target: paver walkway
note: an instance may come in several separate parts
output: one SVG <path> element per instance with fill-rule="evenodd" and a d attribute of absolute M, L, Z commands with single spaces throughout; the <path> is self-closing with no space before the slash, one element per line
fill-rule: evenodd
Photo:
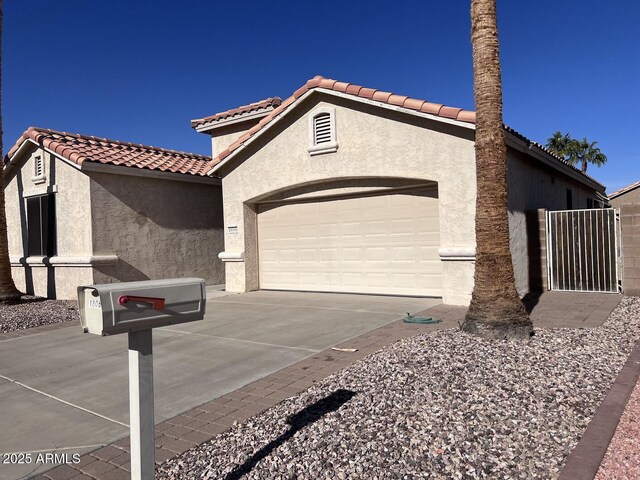
<path fill-rule="evenodd" d="M 455 328 L 462 322 L 467 308 L 442 305 L 438 305 L 418 313 L 442 319 L 442 323 L 433 325 L 406 324 L 399 320 L 337 345 L 338 348 L 357 348 L 355 353 L 339 352 L 328 348 L 279 371 L 156 425 L 156 462 L 159 464 L 223 432 L 236 421 L 243 421 L 310 387 L 314 382 L 319 381 L 362 358 L 403 338 L 438 329 Z M 587 328 L 601 325 L 621 300 L 622 295 L 581 293 L 547 292 L 541 296 L 529 296 L 525 302 L 531 310 L 531 317 L 536 327 Z M 129 438 L 125 437 L 119 441 L 83 456 L 79 464 L 59 466 L 37 477 L 38 480 L 77 480 L 86 479 L 113 480 L 130 478 L 129 467 Z"/>

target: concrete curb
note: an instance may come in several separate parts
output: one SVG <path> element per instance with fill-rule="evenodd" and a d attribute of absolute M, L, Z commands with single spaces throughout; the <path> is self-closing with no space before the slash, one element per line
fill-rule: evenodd
<path fill-rule="evenodd" d="M 630 396 L 640 376 L 640 339 L 636 344 L 619 374 L 602 402 L 596 411 L 584 434 L 575 448 L 570 454 L 564 467 L 557 480 L 593 479 L 596 475 L 615 432 Z"/>

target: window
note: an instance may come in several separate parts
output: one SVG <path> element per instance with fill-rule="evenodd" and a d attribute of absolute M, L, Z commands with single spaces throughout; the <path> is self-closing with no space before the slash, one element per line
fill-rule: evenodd
<path fill-rule="evenodd" d="M 570 189 L 566 189 L 566 198 L 567 210 L 569 210 L 573 209 L 572 194 L 572 190 Z"/>
<path fill-rule="evenodd" d="M 31 179 L 33 183 L 43 183 L 46 179 L 44 169 L 44 165 L 43 156 L 39 155 L 34 158 L 34 175 Z"/>
<path fill-rule="evenodd" d="M 320 108 L 313 112 L 309 118 L 309 146 L 308 150 L 311 155 L 336 152 L 338 147 L 336 138 L 335 117 L 335 110 L 332 108 Z"/>
<path fill-rule="evenodd" d="M 26 198 L 27 210 L 27 256 L 52 256 L 56 254 L 55 201 L 55 197 L 52 193 L 47 195 Z"/>
<path fill-rule="evenodd" d="M 587 209 L 592 209 L 593 207 L 593 199 L 589 198 L 587 198 Z"/>

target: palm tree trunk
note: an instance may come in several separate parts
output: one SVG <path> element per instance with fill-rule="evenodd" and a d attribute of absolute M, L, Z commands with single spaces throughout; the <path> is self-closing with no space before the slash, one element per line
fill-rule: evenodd
<path fill-rule="evenodd" d="M 502 116 L 502 97 L 496 10 L 496 0 L 472 0 L 471 7 L 474 84 L 474 93 L 476 109 L 476 134 L 475 141 L 477 188 L 476 211 L 476 254 L 474 288 L 470 305 L 463 326 L 464 331 L 494 338 L 511 338 L 524 339 L 529 338 L 533 330 L 531 322 L 516 290 L 510 245 L 507 196 L 506 161 L 506 148 Z"/>
<path fill-rule="evenodd" d="M 583 174 L 586 174 L 587 168 L 587 163 L 588 163 L 586 158 L 583 158 L 582 161 L 582 166 L 581 170 Z"/>
<path fill-rule="evenodd" d="M 0 303 L 10 301 L 14 301 L 20 298 L 20 293 L 16 287 L 12 277 L 8 248 L 8 242 L 5 203 L 4 186 L 4 160 L 0 168 Z M 1 99 L 1 94 L 0 95 L 0 155 L 4 159 L 2 136 L 3 131 L 2 126 Z M 2 18 L 2 0 L 0 0 L 0 61 L 1 59 Z M 1 93 L 1 60 L 0 62 L 0 93 Z"/>

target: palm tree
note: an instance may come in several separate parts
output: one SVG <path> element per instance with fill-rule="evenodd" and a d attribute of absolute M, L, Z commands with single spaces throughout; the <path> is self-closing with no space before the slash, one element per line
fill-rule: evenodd
<path fill-rule="evenodd" d="M 573 139 L 571 138 L 569 133 L 565 134 L 561 133 L 560 131 L 556 131 L 547 141 L 546 146 L 548 150 L 557 155 L 564 158 L 568 155 L 572 145 Z"/>
<path fill-rule="evenodd" d="M 12 277 L 8 248 L 7 225 L 5 207 L 4 182 L 4 160 L 0 166 L 0 303 L 14 301 L 20 298 L 20 293 L 16 287 Z M 0 155 L 3 159 L 2 126 L 1 101 L 1 95 L 0 94 Z M 0 61 L 1 59 L 2 16 L 2 0 L 0 0 Z M 0 93 L 1 91 L 1 61 L 0 63 Z"/>
<path fill-rule="evenodd" d="M 463 331 L 492 338 L 529 339 L 533 331 L 532 324 L 516 290 L 509 240 L 509 229 L 507 203 L 506 160 L 506 148 L 502 118 L 502 95 L 496 11 L 496 0 L 472 0 L 471 9 L 474 80 L 474 93 L 477 117 L 475 139 L 477 187 L 476 212 L 476 255 L 474 285 L 471 302 L 462 327 Z"/>
<path fill-rule="evenodd" d="M 572 165 L 580 165 L 582 173 L 586 173 L 588 164 L 591 163 L 599 167 L 607 162 L 607 158 L 597 146 L 597 142 L 590 142 L 585 138 L 578 140 L 572 138 L 569 133 L 565 134 L 557 131 L 547 140 L 546 148 L 551 152 L 561 157 L 567 162 Z"/>
<path fill-rule="evenodd" d="M 586 173 L 588 164 L 591 163 L 599 167 L 606 163 L 607 158 L 597 146 L 597 142 L 589 142 L 585 137 L 580 141 L 576 141 L 575 158 L 575 162 L 570 162 L 573 164 L 580 164 L 582 173 Z"/>

